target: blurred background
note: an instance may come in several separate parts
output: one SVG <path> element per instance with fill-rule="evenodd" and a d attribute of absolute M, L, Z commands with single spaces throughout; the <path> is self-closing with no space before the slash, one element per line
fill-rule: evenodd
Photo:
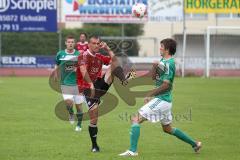
<path fill-rule="evenodd" d="M 114 83 L 105 97 L 100 107 L 100 114 L 105 113 L 99 120 L 99 142 L 103 151 L 99 154 L 89 154 L 90 144 L 88 132 L 88 121 L 83 121 L 83 130 L 79 134 L 74 132 L 75 126 L 69 124 L 66 112 L 61 93 L 53 90 L 56 83 L 49 76 L 55 64 L 55 56 L 58 51 L 65 49 L 65 37 L 71 33 L 78 42 L 81 31 L 89 35 L 97 34 L 105 41 L 117 55 L 124 54 L 123 59 L 127 69 L 134 65 L 138 75 L 146 73 L 151 66 L 153 61 L 160 60 L 160 41 L 165 38 L 173 38 L 178 42 L 176 57 L 177 76 L 175 79 L 173 93 L 173 125 L 182 129 L 195 138 L 202 141 L 204 146 L 200 155 L 191 154 L 192 148 L 161 132 L 161 127 L 158 123 L 151 125 L 145 123 L 141 129 L 141 141 L 139 145 L 140 156 L 135 158 L 141 160 L 171 159 L 184 160 L 202 159 L 213 160 L 238 160 L 240 156 L 239 148 L 240 140 L 240 104 L 240 4 L 240 0 L 0 0 L 0 155 L 0 160 L 40 160 L 44 159 L 59 160 L 65 159 L 72 160 L 80 159 L 89 160 L 103 159 L 108 160 L 122 159 L 116 155 L 128 147 L 129 133 L 129 124 L 133 115 L 143 104 L 143 94 L 153 88 L 154 83 L 149 79 L 142 78 L 136 79 L 126 87 L 121 87 L 120 83 Z M 132 16 L 132 6 L 138 3 L 144 3 L 147 7 L 147 15 L 141 19 Z M 83 107 L 83 111 L 88 111 L 87 107 Z M 112 100 L 105 99 L 108 95 Z"/>
<path fill-rule="evenodd" d="M 70 34 L 75 36 L 78 42 L 80 33 L 84 32 L 89 35 L 96 34 L 102 37 L 112 48 L 117 53 L 125 53 L 135 65 L 137 70 L 146 70 L 150 68 L 151 64 L 155 59 L 160 57 L 159 48 L 161 39 L 172 37 L 178 42 L 176 57 L 177 76 L 202 76 L 206 77 L 217 76 L 240 76 L 240 6 L 239 1 L 230 0 L 227 2 L 214 0 L 210 1 L 188 0 L 145 0 L 141 1 L 131 0 L 54 0 L 43 0 L 39 1 L 27 0 L 12 1 L 6 0 L 0 0 L 0 56 L 1 60 L 0 69 L 0 76 L 48 76 L 55 63 L 54 58 L 57 52 L 65 48 L 64 41 L 66 36 Z M 137 3 L 143 3 L 147 5 L 147 15 L 141 19 L 132 16 L 131 11 L 132 5 Z"/>

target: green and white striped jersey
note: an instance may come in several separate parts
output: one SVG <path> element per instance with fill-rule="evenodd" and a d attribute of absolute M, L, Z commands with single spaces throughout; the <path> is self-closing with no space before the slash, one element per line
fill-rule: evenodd
<path fill-rule="evenodd" d="M 163 72 L 162 73 L 161 69 L 157 69 L 156 80 L 156 87 L 158 87 L 162 85 L 163 81 L 168 80 L 170 84 L 170 90 L 156 96 L 155 97 L 168 102 L 172 102 L 172 92 L 171 94 L 174 79 L 175 75 L 175 63 L 174 58 L 166 59 L 162 58 L 160 61 L 161 64 L 162 62 L 165 66 L 165 68 Z"/>
<path fill-rule="evenodd" d="M 78 56 L 80 53 L 76 50 L 73 51 L 73 53 L 68 53 L 67 50 L 63 50 L 58 52 L 55 61 L 56 59 L 56 64 L 60 67 L 61 81 L 60 80 L 61 85 L 66 85 L 71 86 L 76 85 L 76 68 L 78 60 Z"/>

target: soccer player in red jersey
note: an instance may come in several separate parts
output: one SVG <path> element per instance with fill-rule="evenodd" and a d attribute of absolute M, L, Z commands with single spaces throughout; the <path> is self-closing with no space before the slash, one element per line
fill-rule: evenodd
<path fill-rule="evenodd" d="M 81 54 L 87 50 L 88 49 L 87 34 L 85 33 L 80 33 L 79 42 L 77 42 L 76 47 L 76 48 Z"/>
<path fill-rule="evenodd" d="M 123 69 L 119 66 L 117 58 L 105 42 L 101 42 L 99 36 L 92 36 L 89 38 L 88 47 L 90 48 L 78 57 L 78 63 L 79 67 L 77 69 L 77 82 L 80 93 L 84 93 L 85 97 L 89 110 L 90 123 L 89 128 L 89 132 L 92 143 L 92 152 L 98 152 L 100 151 L 99 147 L 97 143 L 97 134 L 98 130 L 97 126 L 98 116 L 98 107 L 100 103 L 100 97 L 104 95 L 107 91 L 113 82 L 115 75 L 121 81 L 123 85 L 126 85 L 128 81 L 125 77 L 124 72 L 123 74 Z M 110 65 L 105 74 L 101 76 L 102 71 L 102 67 L 105 63 L 105 65 Z M 105 50 L 108 54 L 108 56 L 105 56 L 99 53 L 99 49 Z"/>

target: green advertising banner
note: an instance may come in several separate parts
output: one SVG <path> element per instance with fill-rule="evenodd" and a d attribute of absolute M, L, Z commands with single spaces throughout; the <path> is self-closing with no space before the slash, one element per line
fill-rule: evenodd
<path fill-rule="evenodd" d="M 185 0 L 185 12 L 188 13 L 240 13 L 240 0 Z"/>

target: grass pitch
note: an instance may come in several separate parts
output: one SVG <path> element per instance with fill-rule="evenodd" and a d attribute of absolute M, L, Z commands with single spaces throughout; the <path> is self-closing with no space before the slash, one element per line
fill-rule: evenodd
<path fill-rule="evenodd" d="M 99 130 L 98 141 L 101 148 L 101 153 L 90 153 L 90 139 L 88 133 L 88 121 L 83 121 L 83 129 L 81 133 L 75 133 L 74 126 L 57 118 L 54 111 L 56 104 L 63 99 L 60 94 L 51 90 L 48 84 L 48 78 L 22 78 L 10 77 L 8 78 L 0 78 L 0 160 L 40 160 L 44 159 L 55 160 L 95 160 L 128 159 L 116 156 L 121 152 L 125 151 L 129 145 L 129 139 L 130 115 L 136 112 L 143 104 L 143 99 L 139 98 L 135 106 L 129 107 L 124 101 L 120 100 L 118 105 L 113 111 L 99 118 Z M 160 124 L 152 124 L 146 121 L 141 127 L 141 132 L 139 146 L 139 156 L 133 159 L 139 160 L 155 160 L 159 159 L 170 160 L 190 160 L 194 159 L 221 160 L 232 160 L 239 159 L 240 155 L 239 149 L 240 139 L 240 78 L 213 78 L 209 79 L 195 78 L 175 78 L 173 110 L 174 118 L 173 125 L 181 129 L 193 137 L 203 142 L 203 147 L 200 154 L 194 154 L 190 146 L 172 136 L 163 133 Z M 117 95 L 113 88 L 111 88 L 111 93 Z"/>

